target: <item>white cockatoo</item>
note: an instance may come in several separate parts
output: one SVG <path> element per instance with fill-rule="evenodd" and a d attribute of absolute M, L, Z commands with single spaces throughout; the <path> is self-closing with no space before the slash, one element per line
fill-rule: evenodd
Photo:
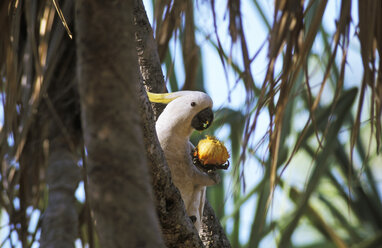
<path fill-rule="evenodd" d="M 213 114 L 212 109 L 213 103 L 211 98 L 206 93 L 195 91 L 178 91 L 178 92 L 159 94 L 147 92 L 150 102 L 163 103 L 167 105 L 159 117 L 156 123 L 156 130 L 159 141 L 170 169 L 173 181 L 175 185 L 179 190 L 183 199 L 187 213 L 190 217 L 198 231 L 200 230 L 203 211 L 206 195 L 206 187 L 218 183 L 220 179 L 216 173 L 212 172 L 204 172 L 194 165 L 191 154 L 194 147 L 189 139 L 194 130 L 200 131 L 208 128 L 213 120 Z"/>

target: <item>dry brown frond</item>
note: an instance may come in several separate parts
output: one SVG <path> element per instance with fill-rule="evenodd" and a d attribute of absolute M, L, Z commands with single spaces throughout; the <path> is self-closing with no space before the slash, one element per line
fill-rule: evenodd
<path fill-rule="evenodd" d="M 232 41 L 234 44 L 240 37 L 240 42 L 242 54 L 242 58 L 244 66 L 243 80 L 245 88 L 247 93 L 246 98 L 248 105 L 253 99 L 255 86 L 250 66 L 252 61 L 250 58 L 248 50 L 246 38 L 244 33 L 244 29 L 242 19 L 240 6 L 240 0 L 228 0 L 228 6 L 229 14 L 230 18 L 229 29 Z"/>
<path fill-rule="evenodd" d="M 379 1 L 364 0 L 359 2 L 359 14 L 358 37 L 360 41 L 362 60 L 364 71 L 361 88 L 356 120 L 352 131 L 351 146 L 352 150 L 353 150 L 359 131 L 363 106 L 365 99 L 366 89 L 368 85 L 371 89 L 371 103 L 370 113 L 372 133 L 374 132 L 374 127 L 376 130 L 377 151 L 379 152 L 381 139 L 381 106 L 382 92 L 381 87 L 382 81 L 381 76 L 382 64 L 381 60 L 382 50 L 382 16 L 382 3 Z M 378 52 L 379 61 L 379 65 L 377 65 L 377 54 Z"/>
<path fill-rule="evenodd" d="M 156 39 L 158 48 L 158 52 L 161 63 L 164 59 L 165 58 L 168 47 L 169 42 L 172 37 L 174 32 L 178 29 L 181 23 L 181 18 L 187 6 L 187 1 L 183 0 L 175 1 L 158 1 L 159 8 L 157 8 L 155 12 L 156 14 L 155 18 L 156 20 Z"/>

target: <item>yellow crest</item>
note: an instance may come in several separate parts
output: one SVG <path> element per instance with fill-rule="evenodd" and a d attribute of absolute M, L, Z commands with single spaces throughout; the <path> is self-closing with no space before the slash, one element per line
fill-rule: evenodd
<path fill-rule="evenodd" d="M 147 94 L 150 101 L 156 103 L 161 103 L 166 104 L 179 97 L 181 96 L 175 93 L 152 93 L 147 91 Z"/>

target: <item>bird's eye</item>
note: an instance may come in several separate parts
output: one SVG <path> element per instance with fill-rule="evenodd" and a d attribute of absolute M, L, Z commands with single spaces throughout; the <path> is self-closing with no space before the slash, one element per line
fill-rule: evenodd
<path fill-rule="evenodd" d="M 195 102 L 191 102 L 191 106 L 193 107 L 197 105 L 196 104 Z"/>

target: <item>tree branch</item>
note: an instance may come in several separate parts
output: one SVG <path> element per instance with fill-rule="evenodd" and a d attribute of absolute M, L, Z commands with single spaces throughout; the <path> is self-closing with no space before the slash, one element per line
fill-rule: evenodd
<path fill-rule="evenodd" d="M 158 216 L 161 224 L 163 236 L 165 240 L 167 247 L 203 247 L 202 243 L 195 228 L 186 213 L 184 205 L 179 192 L 172 182 L 170 171 L 158 140 L 155 128 L 154 113 L 147 98 L 145 87 L 141 83 L 140 92 L 140 105 L 141 115 L 143 122 L 144 138 L 148 161 L 151 171 L 152 183 L 155 195 Z M 142 2 L 138 0 L 134 13 L 135 23 L 137 27 L 136 40 L 139 62 L 143 82 L 150 91 L 157 92 L 164 92 L 164 81 L 155 42 L 152 35 L 152 30 L 147 18 Z M 152 106 L 158 115 L 162 110 L 160 105 Z"/>
<path fill-rule="evenodd" d="M 48 206 L 43 215 L 42 230 L 40 243 L 41 247 L 74 247 L 74 242 L 78 233 L 78 214 L 76 209 L 74 193 L 78 185 L 80 178 L 80 171 L 75 159 L 65 143 L 56 139 L 51 145 L 52 146 L 49 161 L 49 166 L 47 172 L 47 183 L 49 187 L 49 195 Z"/>
<path fill-rule="evenodd" d="M 76 79 L 75 74 L 76 64 L 75 57 L 76 49 L 74 41 L 65 35 L 60 21 L 56 19 L 52 27 L 55 33 L 55 37 L 63 37 L 60 40 L 60 52 L 52 48 L 58 45 L 53 41 L 50 43 L 47 55 L 47 62 L 46 74 L 52 73 L 52 77 L 46 76 L 44 80 L 49 80 L 48 87 L 39 108 L 36 120 L 36 127 L 28 131 L 35 134 L 36 130 L 40 130 L 38 138 L 31 136 L 29 141 L 28 150 L 34 152 L 30 155 L 36 158 L 36 140 L 39 145 L 39 149 L 44 150 L 48 155 L 48 166 L 46 170 L 46 181 L 49 191 L 47 207 L 43 215 L 42 222 L 42 231 L 40 241 L 40 247 L 75 247 L 75 241 L 78 236 L 78 228 L 79 224 L 76 200 L 74 195 L 81 177 L 80 167 L 77 164 L 78 158 L 77 153 L 79 146 L 82 142 L 80 123 L 80 111 Z M 62 11 L 68 18 L 68 24 L 72 26 L 74 17 L 74 1 L 68 0 L 62 6 Z M 32 158 L 25 162 L 30 166 Z M 52 62 L 54 58 L 57 62 Z"/>
<path fill-rule="evenodd" d="M 135 9 L 134 10 L 134 19 L 136 27 L 136 42 L 137 46 L 136 47 L 138 55 L 138 61 L 143 81 L 143 83 L 148 91 L 152 92 L 161 93 L 167 92 L 163 74 L 159 57 L 157 45 L 153 37 L 153 31 L 150 25 L 145 9 L 141 0 L 137 0 Z M 155 103 L 151 103 L 154 113 L 155 120 L 163 110 L 166 105 Z"/>

